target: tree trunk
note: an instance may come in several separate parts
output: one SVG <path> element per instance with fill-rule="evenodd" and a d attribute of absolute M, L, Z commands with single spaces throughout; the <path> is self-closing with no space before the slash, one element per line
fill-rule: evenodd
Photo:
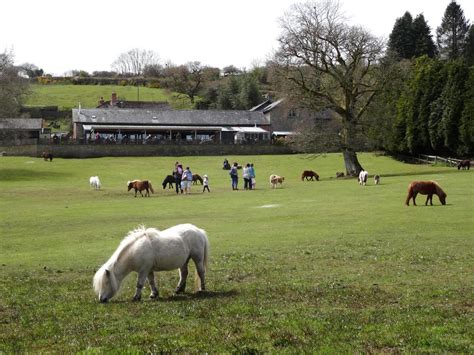
<path fill-rule="evenodd" d="M 353 151 L 350 149 L 343 149 L 343 154 L 346 171 L 346 175 L 349 176 L 358 176 L 361 170 L 363 170 L 362 166 L 361 165 L 358 160 L 357 153 Z"/>

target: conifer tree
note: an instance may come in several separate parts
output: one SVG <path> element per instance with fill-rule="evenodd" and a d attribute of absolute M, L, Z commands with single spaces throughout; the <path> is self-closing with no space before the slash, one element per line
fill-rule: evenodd
<path fill-rule="evenodd" d="M 414 50 L 414 56 L 419 57 L 423 55 L 426 55 L 431 58 L 434 58 L 436 54 L 436 47 L 431 34 L 431 30 L 422 14 L 420 14 L 414 19 L 413 24 Z"/>
<path fill-rule="evenodd" d="M 471 25 L 467 36 L 466 43 L 464 50 L 464 57 L 468 66 L 473 66 L 474 64 L 474 25 Z"/>
<path fill-rule="evenodd" d="M 469 28 L 469 23 L 464 16 L 463 9 L 453 0 L 446 9 L 441 24 L 437 29 L 437 43 L 439 52 L 442 59 L 457 59 L 463 54 Z"/>
<path fill-rule="evenodd" d="M 400 58 L 405 59 L 409 59 L 413 57 L 415 53 L 415 49 L 414 45 L 415 41 L 413 27 L 413 19 L 410 13 L 407 11 L 402 17 L 397 19 L 394 26 L 392 31 L 389 37 L 388 46 L 388 51 L 397 53 Z"/>

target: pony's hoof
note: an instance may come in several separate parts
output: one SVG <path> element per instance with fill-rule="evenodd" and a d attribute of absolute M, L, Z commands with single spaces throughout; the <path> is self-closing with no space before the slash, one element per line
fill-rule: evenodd
<path fill-rule="evenodd" d="M 159 297 L 158 294 L 150 294 L 149 298 L 152 299 L 157 299 Z"/>
<path fill-rule="evenodd" d="M 137 302 L 141 301 L 141 297 L 136 297 L 136 296 L 132 298 L 132 302 Z"/>

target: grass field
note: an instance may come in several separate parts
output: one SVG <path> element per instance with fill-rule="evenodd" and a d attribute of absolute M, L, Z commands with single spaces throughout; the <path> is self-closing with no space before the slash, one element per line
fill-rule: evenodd
<path fill-rule="evenodd" d="M 171 106 L 175 109 L 188 109 L 192 107 L 190 101 L 175 93 L 171 93 L 165 90 L 145 87 L 141 87 L 137 91 L 137 87 L 129 86 L 99 85 L 31 85 L 31 94 L 27 99 L 26 106 L 57 106 L 63 109 L 68 109 L 77 108 L 80 102 L 82 108 L 95 108 L 98 104 L 99 98 L 104 96 L 104 100 L 110 100 L 111 92 L 116 92 L 119 99 L 133 101 L 168 101 Z"/>
<path fill-rule="evenodd" d="M 402 164 L 387 157 L 366 153 L 359 157 L 370 174 L 382 174 L 381 185 L 360 187 L 354 179 L 335 180 L 335 172 L 342 170 L 342 156 L 331 154 L 312 160 L 303 155 L 226 157 L 231 161 L 254 162 L 257 175 L 257 191 L 231 191 L 229 174 L 221 169 L 223 157 L 184 157 L 179 159 L 196 173 L 209 175 L 211 193 L 201 193 L 202 187 L 193 186 L 192 195 L 184 196 L 161 188 L 161 180 L 172 171 L 176 158 L 104 158 L 80 160 L 55 159 L 52 163 L 29 157 L 0 157 L 0 248 L 0 352 L 103 352 L 117 350 L 135 352 L 308 352 L 312 353 L 399 352 L 474 353 L 474 323 L 474 263 L 473 172 L 444 167 Z M 109 258 L 127 232 L 141 224 L 162 229 L 184 222 L 193 223 L 209 232 L 211 255 L 207 279 L 208 291 L 202 294 L 173 295 L 178 279 L 177 271 L 158 274 L 160 299 L 131 303 L 136 279 L 132 274 L 125 281 L 120 294 L 107 304 L 99 304 L 91 286 L 94 271 Z M 404 205 L 408 182 L 418 179 L 436 179 L 448 194 L 446 207 L 434 196 L 434 206 L 424 206 L 424 196 L 418 196 L 418 207 Z M 135 198 L 126 189 L 126 181 L 134 178 L 151 179 L 156 193 L 149 198 Z M 303 169 L 316 170 L 322 178 L 320 182 L 300 182 L 299 175 Z M 286 177 L 283 188 L 272 190 L 266 180 L 272 172 Z M 90 175 L 99 175 L 104 186 L 99 192 L 89 188 L 88 181 Z"/>

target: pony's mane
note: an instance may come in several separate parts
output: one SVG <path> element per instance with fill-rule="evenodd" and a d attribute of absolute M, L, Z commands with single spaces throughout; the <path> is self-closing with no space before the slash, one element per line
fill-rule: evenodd
<path fill-rule="evenodd" d="M 136 228 L 128 233 L 121 242 L 119 246 L 109 260 L 108 264 L 112 264 L 116 262 L 128 249 L 128 248 L 138 240 L 144 237 L 149 237 L 157 235 L 160 232 L 154 228 L 147 228 L 143 225 L 141 225 Z"/>

